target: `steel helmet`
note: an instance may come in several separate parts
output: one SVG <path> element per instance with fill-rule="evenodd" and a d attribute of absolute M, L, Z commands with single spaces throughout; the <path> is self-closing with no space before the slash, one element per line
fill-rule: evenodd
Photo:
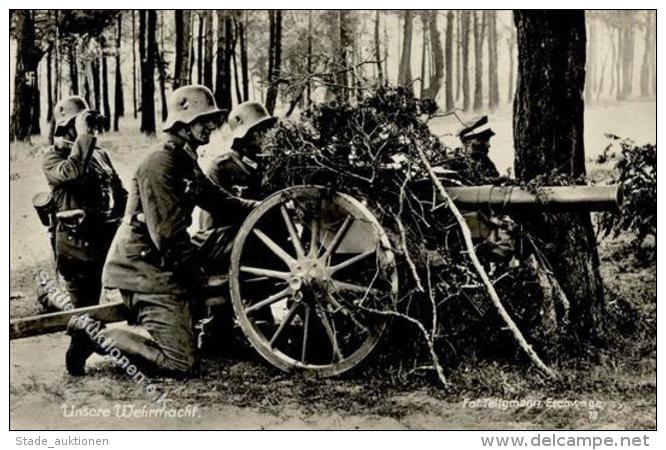
<path fill-rule="evenodd" d="M 276 123 L 277 119 L 269 114 L 265 107 L 261 103 L 255 102 L 245 102 L 236 106 L 229 115 L 228 121 L 234 139 L 243 139 L 250 130 L 262 124 L 267 126 L 271 126 Z"/>
<path fill-rule="evenodd" d="M 63 128 L 67 127 L 76 116 L 82 112 L 89 110 L 89 106 L 84 98 L 79 96 L 74 95 L 65 98 L 58 102 L 54 107 L 53 114 L 55 125 L 54 135 L 58 136 L 62 133 Z"/>
<path fill-rule="evenodd" d="M 163 131 L 169 131 L 178 123 L 188 125 L 197 119 L 206 116 L 210 116 L 219 119 L 221 125 L 223 117 L 228 111 L 217 107 L 214 96 L 210 89 L 202 85 L 189 85 L 178 88 L 172 92 L 167 103 L 168 109 L 168 116 L 166 121 L 163 126 Z"/>

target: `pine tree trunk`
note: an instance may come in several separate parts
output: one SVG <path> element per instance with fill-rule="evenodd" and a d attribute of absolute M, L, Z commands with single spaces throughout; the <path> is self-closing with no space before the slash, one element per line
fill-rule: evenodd
<path fill-rule="evenodd" d="M 234 55 L 234 27 L 232 15 L 232 12 L 227 12 L 225 20 L 225 59 L 227 62 L 226 82 L 228 86 L 228 95 L 224 108 L 231 110 L 233 105 L 232 98 L 232 70 L 231 66 Z"/>
<path fill-rule="evenodd" d="M 115 58 L 115 71 L 114 94 L 114 110 L 113 131 L 119 131 L 119 118 L 124 116 L 124 99 L 121 64 L 122 32 L 122 12 L 119 12 L 117 19 L 116 41 Z"/>
<path fill-rule="evenodd" d="M 479 19 L 479 13 L 475 11 L 472 11 L 474 22 L 474 48 L 475 70 L 474 69 L 475 79 L 474 100 L 473 109 L 476 111 L 482 108 L 483 100 L 483 87 L 482 83 L 483 67 L 483 62 L 482 57 L 483 51 L 484 29 L 483 25 Z"/>
<path fill-rule="evenodd" d="M 101 112 L 102 108 L 101 94 L 100 71 L 100 60 L 96 58 L 92 60 L 90 67 L 91 71 L 92 87 L 92 102 L 91 107 Z"/>
<path fill-rule="evenodd" d="M 102 53 L 100 57 L 101 61 L 101 70 L 102 80 L 101 93 L 102 113 L 104 117 L 103 126 L 104 131 L 106 132 L 110 131 L 111 125 L 111 114 L 109 96 L 108 69 L 106 51 L 105 52 L 106 46 L 105 39 L 102 35 L 100 38 L 100 44 L 102 48 Z"/>
<path fill-rule="evenodd" d="M 76 51 L 76 42 L 73 38 L 66 44 L 67 50 L 67 55 L 69 72 L 70 88 L 70 95 L 75 95 L 79 94 L 79 84 L 78 69 Z"/>
<path fill-rule="evenodd" d="M 340 103 L 345 103 L 349 101 L 350 89 L 349 76 L 347 69 L 350 65 L 349 61 L 350 57 L 351 43 L 351 39 L 349 30 L 348 17 L 349 12 L 345 10 L 337 10 L 338 31 L 337 54 L 337 74 L 335 78 L 336 87 L 332 90 L 335 92 L 336 100 Z"/>
<path fill-rule="evenodd" d="M 462 12 L 457 10 L 456 17 L 456 38 L 455 42 L 456 56 L 456 92 L 455 99 L 457 104 L 459 104 L 462 92 L 462 73 L 461 50 L 461 34 Z"/>
<path fill-rule="evenodd" d="M 399 68 L 398 81 L 398 85 L 406 87 L 409 92 L 413 94 L 413 79 L 411 69 L 411 50 L 412 44 L 413 12 L 410 10 L 404 10 L 403 15 L 404 19 L 402 47 Z"/>
<path fill-rule="evenodd" d="M 212 90 L 214 89 L 213 80 L 213 49 L 214 45 L 213 24 L 213 11 L 208 9 L 205 13 L 205 42 L 204 46 L 205 53 L 203 67 L 203 84 Z"/>
<path fill-rule="evenodd" d="M 384 77 L 382 65 L 382 58 L 380 36 L 380 11 L 376 9 L 375 13 L 374 32 L 374 52 L 376 61 L 377 69 L 377 78 L 380 85 L 384 85 Z"/>
<path fill-rule="evenodd" d="M 495 109 L 499 104 L 498 66 L 497 42 L 496 19 L 496 10 L 490 10 L 487 12 L 488 40 L 488 58 L 489 64 L 488 71 L 489 109 Z"/>
<path fill-rule="evenodd" d="M 173 82 L 173 89 L 189 84 L 190 62 L 191 13 L 189 10 L 175 10 L 174 14 L 175 20 L 175 56 Z"/>
<path fill-rule="evenodd" d="M 625 28 L 625 52 L 623 68 L 624 70 L 624 74 L 623 97 L 626 99 L 632 97 L 633 93 L 634 51 L 635 45 L 635 34 L 633 25 Z"/>
<path fill-rule="evenodd" d="M 217 62 L 215 92 L 215 96 L 218 107 L 225 109 L 230 110 L 232 105 L 231 88 L 231 63 L 230 58 L 231 54 L 230 50 L 231 46 L 231 36 L 229 12 L 225 10 L 217 10 L 217 16 L 218 20 L 217 27 Z"/>
<path fill-rule="evenodd" d="M 234 82 L 235 90 L 236 94 L 237 104 L 243 103 L 243 97 L 241 92 L 240 83 L 240 73 L 238 67 L 236 52 L 238 42 L 240 34 L 238 22 L 240 21 L 236 17 L 232 18 L 233 27 L 235 32 L 235 36 L 233 40 L 232 51 L 232 56 L 234 76 Z"/>
<path fill-rule="evenodd" d="M 46 118 L 47 122 L 51 122 L 53 115 L 53 106 L 54 101 L 53 90 L 53 85 L 52 81 L 53 77 L 52 69 L 53 61 L 53 50 L 50 46 L 46 54 L 47 78 L 47 107 Z"/>
<path fill-rule="evenodd" d="M 427 16 L 428 12 L 425 11 L 420 13 L 422 24 L 422 44 L 421 49 L 422 51 L 421 56 L 420 79 L 420 98 L 424 98 L 426 81 L 426 60 L 427 56 L 428 44 L 427 40 L 428 32 Z"/>
<path fill-rule="evenodd" d="M 42 55 L 35 43 L 35 30 L 32 12 L 28 10 L 15 10 L 10 13 L 15 15 L 16 57 L 14 84 L 14 93 L 10 126 L 10 140 L 29 140 L 30 135 L 39 133 L 39 128 L 35 130 L 33 120 L 35 105 L 39 103 L 39 99 L 37 83 L 37 67 Z"/>
<path fill-rule="evenodd" d="M 312 60 L 313 38 L 313 34 L 312 9 L 308 13 L 308 25 L 307 48 L 307 69 L 308 80 L 306 86 L 306 97 L 305 99 L 306 107 L 310 107 L 312 103 L 312 83 L 310 79 L 312 72 Z"/>
<path fill-rule="evenodd" d="M 239 21 L 238 25 L 240 52 L 241 73 L 242 81 L 242 95 L 243 101 L 249 101 L 249 79 L 248 60 L 246 38 L 246 19 L 247 12 L 243 11 L 243 17 Z"/>
<path fill-rule="evenodd" d="M 462 18 L 461 29 L 462 39 L 461 48 L 462 54 L 462 81 L 463 103 L 463 109 L 467 112 L 470 108 L 471 104 L 469 71 L 470 23 L 470 11 L 462 11 Z"/>
<path fill-rule="evenodd" d="M 161 114 L 161 121 L 165 122 L 168 116 L 168 108 L 166 96 L 166 77 L 167 65 L 165 61 L 164 41 L 163 36 L 164 12 L 162 10 L 159 18 L 160 22 L 160 46 L 155 45 L 155 58 L 159 79 Z"/>
<path fill-rule="evenodd" d="M 132 83 L 133 89 L 132 88 L 133 102 L 133 116 L 136 120 L 137 116 L 137 75 L 136 52 L 136 47 L 137 43 L 136 36 L 136 27 L 135 10 L 132 10 L 132 45 L 133 67 Z"/>
<path fill-rule="evenodd" d="M 429 42 L 432 48 L 432 59 L 434 70 L 428 84 L 428 88 L 424 94 L 425 98 L 437 99 L 436 98 L 442 86 L 442 81 L 445 75 L 445 58 L 440 35 L 437 25 L 437 16 L 435 12 L 433 12 L 428 15 Z"/>
<path fill-rule="evenodd" d="M 588 29 L 587 52 L 586 80 L 585 85 L 585 98 L 586 104 L 591 104 L 594 98 L 594 93 L 596 92 L 597 70 L 597 54 L 598 50 L 597 37 L 597 24 L 594 16 L 588 16 L 587 29 Z"/>
<path fill-rule="evenodd" d="M 583 129 L 586 44 L 584 11 L 514 11 L 518 45 L 518 83 L 514 106 L 515 172 L 519 180 L 526 182 L 540 175 L 556 172 L 575 177 L 585 174 Z M 599 271 L 599 261 L 594 233 L 589 213 L 578 212 L 557 214 L 531 214 L 523 218 L 527 231 L 543 243 L 540 247 L 546 255 L 570 303 L 567 334 L 583 342 L 594 340 L 603 312 L 603 287 Z"/>
<path fill-rule="evenodd" d="M 189 63 L 187 73 L 187 85 L 192 84 L 193 80 L 193 75 L 195 58 L 196 52 L 194 35 L 195 21 L 195 14 L 190 12 L 190 29 L 188 45 L 188 59 Z"/>
<path fill-rule="evenodd" d="M 54 84 L 54 93 L 53 97 L 55 103 L 58 101 L 61 95 L 62 90 L 61 87 L 61 79 L 60 54 L 60 41 L 59 18 L 59 11 L 55 9 L 54 14 L 54 27 L 55 31 L 54 50 L 54 75 L 55 79 Z"/>
<path fill-rule="evenodd" d="M 270 39 L 269 46 L 269 60 L 268 87 L 266 95 L 266 107 L 269 113 L 273 114 L 275 109 L 278 92 L 281 61 L 282 16 L 281 10 L 269 10 Z"/>
<path fill-rule="evenodd" d="M 447 13 L 446 28 L 445 55 L 446 62 L 445 77 L 445 105 L 447 111 L 452 110 L 455 106 L 453 95 L 453 30 L 454 16 L 453 11 L 449 10 Z"/>
<path fill-rule="evenodd" d="M 197 49 L 197 83 L 201 85 L 203 82 L 203 43 L 204 27 L 204 23 L 203 12 L 200 11 L 197 15 L 198 21 L 198 26 Z"/>
<path fill-rule="evenodd" d="M 154 78 L 155 71 L 156 37 L 156 10 L 141 10 L 140 15 L 139 32 L 140 48 L 141 70 L 141 120 L 140 131 L 145 134 L 151 135 L 156 133 L 155 112 L 155 102 L 154 95 L 155 91 Z"/>
<path fill-rule="evenodd" d="M 652 11 L 647 11 L 645 17 L 644 47 L 640 73 L 640 91 L 641 97 L 647 97 L 651 94 L 650 89 L 651 65 L 654 64 L 652 57 L 654 45 L 654 29 L 652 15 Z"/>
<path fill-rule="evenodd" d="M 508 83 L 507 98 L 507 102 L 512 102 L 514 96 L 515 74 L 515 46 L 514 35 L 508 40 L 509 62 L 509 72 Z"/>

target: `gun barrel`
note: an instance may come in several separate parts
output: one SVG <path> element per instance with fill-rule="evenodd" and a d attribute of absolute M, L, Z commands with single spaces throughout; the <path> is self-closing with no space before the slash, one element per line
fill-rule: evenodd
<path fill-rule="evenodd" d="M 445 189 L 458 207 L 464 210 L 474 210 L 486 207 L 506 212 L 523 212 L 533 210 L 549 212 L 554 211 L 616 211 L 622 203 L 622 193 L 619 185 L 597 186 L 548 186 L 540 187 L 536 191 L 517 186 L 501 186 L 484 185 L 480 186 L 450 187 Z"/>

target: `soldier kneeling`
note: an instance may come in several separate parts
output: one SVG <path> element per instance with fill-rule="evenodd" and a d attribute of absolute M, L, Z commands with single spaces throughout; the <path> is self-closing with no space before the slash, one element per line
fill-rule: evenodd
<path fill-rule="evenodd" d="M 83 375 L 86 359 L 94 352 L 104 354 L 109 351 L 107 345 L 101 346 L 98 342 L 108 340 L 136 366 L 147 372 L 179 377 L 195 375 L 198 361 L 193 324 L 193 312 L 209 280 L 203 264 L 206 257 L 191 240 L 187 230 L 191 223 L 194 206 L 213 211 L 225 211 L 234 215 L 248 213 L 255 203 L 237 198 L 215 185 L 202 173 L 197 161 L 197 148 L 208 143 L 210 134 L 220 126 L 227 111 L 218 109 L 211 91 L 203 86 L 186 86 L 173 91 L 168 103 L 169 115 L 164 126 L 166 138 L 159 148 L 145 158 L 136 171 L 130 186 L 130 195 L 124 220 L 116 235 L 104 267 L 103 283 L 106 287 L 119 289 L 125 303 L 134 317 L 150 333 L 150 339 L 124 329 L 103 329 L 93 341 L 86 331 L 92 319 L 85 316 L 71 319 L 67 332 L 73 337 L 65 361 L 70 374 Z M 216 236 L 215 246 L 208 250 L 221 253 L 234 236 L 226 236 L 226 240 Z"/>

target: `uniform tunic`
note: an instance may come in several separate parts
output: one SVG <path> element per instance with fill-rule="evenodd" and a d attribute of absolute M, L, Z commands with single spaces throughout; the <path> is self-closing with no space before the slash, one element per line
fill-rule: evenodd
<path fill-rule="evenodd" d="M 42 168 L 52 193 L 56 213 L 78 209 L 84 210 L 85 217 L 80 224 L 57 223 L 55 231 L 55 243 L 54 247 L 58 269 L 65 280 L 68 291 L 75 306 L 84 306 L 98 303 L 101 286 L 101 273 L 103 263 L 126 204 L 127 193 L 106 152 L 95 146 L 95 138 L 90 135 L 82 135 L 71 145 L 56 145 L 45 154 L 42 163 Z"/>
<path fill-rule="evenodd" d="M 249 199 L 260 200 L 260 184 L 261 180 L 258 174 L 256 162 L 232 150 L 215 158 L 205 169 L 205 173 L 212 182 L 237 196 Z M 223 227 L 232 227 L 239 226 L 245 216 L 234 216 L 227 214 L 220 214 L 215 212 L 201 211 L 199 218 L 200 228 L 204 230 Z"/>
<path fill-rule="evenodd" d="M 238 216 L 246 214 L 254 204 L 233 196 L 226 191 L 214 185 L 202 172 L 197 162 L 196 155 L 186 144 L 167 141 L 140 164 L 130 184 L 130 194 L 125 218 L 116 235 L 104 267 L 103 282 L 105 286 L 133 292 L 160 294 L 186 294 L 203 287 L 206 281 L 202 258 L 197 246 L 193 244 L 187 230 L 190 225 L 193 208 L 197 206 L 220 215 Z"/>

